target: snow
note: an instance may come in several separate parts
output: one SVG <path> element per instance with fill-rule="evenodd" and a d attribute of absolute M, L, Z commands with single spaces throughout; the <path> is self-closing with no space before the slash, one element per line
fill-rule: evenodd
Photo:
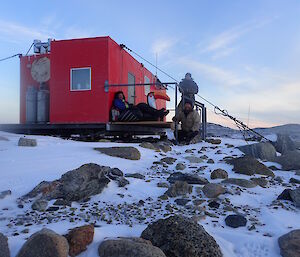
<path fill-rule="evenodd" d="M 72 222 L 60 220 L 49 224 L 34 224 L 29 227 L 29 234 L 20 233 L 16 237 L 12 233 L 19 232 L 26 227 L 7 227 L 10 217 L 16 217 L 30 209 L 30 203 L 22 209 L 17 207 L 17 199 L 31 190 L 39 183 L 44 180 L 49 181 L 57 179 L 67 171 L 77 168 L 83 164 L 92 162 L 101 165 L 119 168 L 125 173 L 140 173 L 146 176 L 145 180 L 129 178 L 130 184 L 125 188 L 119 188 L 115 182 L 110 182 L 107 188 L 99 195 L 93 196 L 90 201 L 92 203 L 99 202 L 100 206 L 124 204 L 122 206 L 152 197 L 154 204 L 167 188 L 156 187 L 158 182 L 165 182 L 169 174 L 174 171 L 177 162 L 183 162 L 188 168 L 183 171 L 195 173 L 199 167 L 208 166 L 205 170 L 197 173 L 211 181 L 209 171 L 219 168 L 226 170 L 230 177 L 250 179 L 248 176 L 234 173 L 231 166 L 220 160 L 227 156 L 238 156 L 242 154 L 237 148 L 228 148 L 227 144 L 238 146 L 246 144 L 241 138 L 223 138 L 220 148 L 214 149 L 213 145 L 206 143 L 184 146 L 173 146 L 172 151 L 163 155 L 152 150 L 142 148 L 137 144 L 102 142 L 82 142 L 44 136 L 29 136 L 36 139 L 38 143 L 37 147 L 18 147 L 17 145 L 20 135 L 0 132 L 0 136 L 6 137 L 10 141 L 0 141 L 0 170 L 1 174 L 0 187 L 0 192 L 10 189 L 13 193 L 0 201 L 0 231 L 8 236 L 11 253 L 12 257 L 16 255 L 28 236 L 44 227 L 50 228 L 60 234 L 64 234 L 71 228 L 85 224 L 84 220 Z M 300 228 L 300 219 L 299 210 L 288 203 L 284 203 L 288 208 L 273 208 L 272 202 L 286 188 L 278 183 L 267 188 L 258 187 L 247 189 L 242 189 L 240 195 L 234 194 L 227 194 L 220 196 L 220 200 L 228 197 L 233 205 L 239 207 L 239 211 L 249 217 L 255 217 L 261 224 L 250 232 L 246 227 L 234 229 L 226 226 L 224 221 L 225 216 L 220 215 L 219 219 L 207 216 L 199 222 L 216 240 L 220 246 L 225 257 L 275 257 L 280 256 L 277 238 L 291 230 Z M 131 226 L 116 223 L 108 224 L 103 221 L 99 221 L 95 231 L 94 241 L 80 257 L 98 257 L 98 246 L 105 238 L 123 236 L 140 236 L 141 232 L 147 227 L 146 223 L 133 222 Z M 135 146 L 141 153 L 141 159 L 136 161 L 107 156 L 94 150 L 95 147 L 110 147 L 113 146 Z M 173 157 L 178 160 L 167 168 L 151 168 L 154 161 L 158 161 L 165 156 Z M 214 164 L 202 163 L 189 163 L 185 156 L 200 156 L 204 154 L 214 160 Z M 294 172 L 276 171 L 276 176 L 280 176 L 286 184 L 291 177 L 297 177 Z M 156 217 L 163 219 L 165 203 L 162 203 L 162 209 L 157 210 Z M 202 186 L 195 186 L 191 196 L 200 196 L 196 189 Z M 237 186 L 223 185 L 232 191 L 237 190 Z M 203 146 L 208 147 L 202 154 L 197 153 Z M 193 153 L 185 153 L 185 150 L 195 149 Z M 281 167 L 274 163 L 266 162 L 267 166 L 274 165 Z M 73 203 L 72 207 L 80 207 L 79 203 Z M 219 149 L 223 150 L 221 154 L 216 153 Z M 174 199 L 169 199 L 170 204 L 174 203 Z M 145 208 L 150 207 L 150 203 L 146 203 Z M 212 182 L 217 183 L 222 180 L 215 180 Z M 234 213 L 228 211 L 226 215 Z M 246 207 L 249 211 L 243 211 Z M 250 220 L 246 226 L 250 225 Z"/>

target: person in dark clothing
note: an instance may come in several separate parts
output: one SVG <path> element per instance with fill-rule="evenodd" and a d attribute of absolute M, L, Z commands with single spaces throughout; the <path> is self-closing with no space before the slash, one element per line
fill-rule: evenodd
<path fill-rule="evenodd" d="M 168 110 L 167 112 L 164 108 L 158 110 L 152 107 L 145 103 L 139 103 L 139 104 L 135 106 L 128 103 L 125 98 L 123 91 L 119 91 L 115 93 L 115 97 L 113 103 L 114 107 L 117 108 L 120 112 L 120 114 L 118 118 L 119 121 L 136 121 L 138 120 L 143 121 L 141 120 L 148 121 L 156 121 L 159 119 L 161 119 L 168 114 Z"/>

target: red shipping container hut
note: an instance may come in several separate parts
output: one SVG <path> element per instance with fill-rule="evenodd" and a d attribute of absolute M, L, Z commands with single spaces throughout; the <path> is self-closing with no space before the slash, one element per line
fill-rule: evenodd
<path fill-rule="evenodd" d="M 154 83 L 156 79 L 154 75 L 109 37 L 97 37 L 91 38 L 51 41 L 51 51 L 48 53 L 20 57 L 20 123 L 24 124 L 28 122 L 28 116 L 26 119 L 26 107 L 28 107 L 28 88 L 35 89 L 38 93 L 42 86 L 49 93 L 49 118 L 48 123 L 53 124 L 69 124 L 108 123 L 110 120 L 110 111 L 115 92 L 120 90 L 123 91 L 129 103 L 136 104 L 142 102 L 147 102 L 147 94 L 151 91 L 155 90 L 155 86 L 109 87 L 108 93 L 105 90 L 105 80 L 110 84 Z M 50 71 L 47 71 L 47 65 L 43 68 L 34 68 L 39 60 L 45 64 L 50 58 Z M 157 108 L 166 108 L 166 101 L 162 99 L 157 99 Z M 42 84 L 36 77 L 40 77 L 45 78 Z M 46 73 L 51 71 L 51 75 L 48 78 Z M 34 75 L 39 72 L 38 76 Z"/>

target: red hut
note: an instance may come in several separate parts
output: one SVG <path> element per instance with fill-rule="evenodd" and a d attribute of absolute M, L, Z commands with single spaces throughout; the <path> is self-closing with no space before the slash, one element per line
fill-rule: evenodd
<path fill-rule="evenodd" d="M 115 91 L 122 90 L 130 104 L 135 104 L 148 101 L 146 97 L 149 92 L 155 89 L 154 86 L 109 87 L 109 91 L 105 90 L 105 83 L 112 84 L 155 83 L 155 76 L 112 39 L 109 37 L 96 37 L 91 38 L 64 40 L 55 40 L 51 41 L 51 50 L 46 48 L 46 53 L 41 53 L 29 56 L 21 56 L 20 61 L 20 123 L 35 123 L 66 124 L 75 123 L 80 124 L 103 123 L 108 123 L 110 119 L 110 111 Z M 162 99 L 157 101 L 157 108 L 166 108 L 166 102 Z M 32 101 L 37 93 L 37 105 Z M 33 117 L 37 117 L 36 121 Z"/>

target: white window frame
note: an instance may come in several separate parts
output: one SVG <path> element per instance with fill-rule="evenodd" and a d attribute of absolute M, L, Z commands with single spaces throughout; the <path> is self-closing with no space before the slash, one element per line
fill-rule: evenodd
<path fill-rule="evenodd" d="M 78 68 L 71 68 L 70 71 L 70 91 L 90 91 L 92 89 L 91 78 L 92 74 L 91 76 L 91 67 L 82 67 Z M 75 70 L 81 70 L 84 69 L 89 69 L 90 73 L 90 85 L 89 89 L 72 89 L 72 71 Z"/>
<path fill-rule="evenodd" d="M 145 85 L 144 88 L 144 94 L 147 96 L 151 91 L 151 86 L 149 85 Z M 148 76 L 144 75 L 144 83 L 151 83 L 150 82 L 150 78 Z M 148 81 L 146 82 L 146 77 Z"/>

